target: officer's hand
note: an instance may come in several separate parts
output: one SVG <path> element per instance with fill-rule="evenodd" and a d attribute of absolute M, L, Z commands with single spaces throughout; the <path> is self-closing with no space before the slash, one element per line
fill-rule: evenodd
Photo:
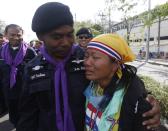
<path fill-rule="evenodd" d="M 158 102 L 154 97 L 155 96 L 149 95 L 148 95 L 146 99 L 152 106 L 152 109 L 147 112 L 146 111 L 143 115 L 143 117 L 152 117 L 149 119 L 144 121 L 142 124 L 147 126 L 147 129 L 155 128 L 159 126 L 160 124 L 160 106 Z"/>

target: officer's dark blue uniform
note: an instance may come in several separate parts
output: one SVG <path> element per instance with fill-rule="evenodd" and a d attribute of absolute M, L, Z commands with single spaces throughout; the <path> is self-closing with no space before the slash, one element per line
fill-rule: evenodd
<path fill-rule="evenodd" d="M 20 94 L 21 90 L 23 74 L 23 71 L 26 63 L 35 57 L 36 53 L 35 52 L 32 48 L 28 48 L 25 56 L 22 63 L 17 66 L 18 72 L 17 70 L 16 82 L 13 88 L 10 88 L 10 71 L 11 69 L 9 65 L 0 57 L 0 67 L 1 77 L 0 81 L 2 90 L 3 88 L 3 93 L 5 97 L 6 103 L 8 107 L 10 119 L 11 122 L 16 126 L 16 125 L 18 118 L 18 107 Z M 10 53 L 13 58 L 15 57 L 19 49 L 19 48 L 15 50 L 10 47 Z M 0 49 L 0 53 L 1 55 L 1 51 Z"/>
<path fill-rule="evenodd" d="M 17 131 L 57 131 L 56 126 L 55 110 L 54 77 L 54 67 L 46 61 L 44 57 L 41 55 L 39 55 L 28 64 L 25 70 L 24 81 L 24 87 L 23 95 L 21 99 L 21 116 L 22 116 L 18 125 Z M 77 131 L 80 131 L 84 129 L 85 109 L 85 97 L 83 94 L 83 92 L 87 86 L 89 82 L 86 79 L 84 73 L 83 58 L 81 58 L 81 54 L 79 54 L 77 50 L 76 50 L 69 60 L 66 65 L 66 69 L 68 78 L 68 88 L 69 102 L 71 110 L 74 123 Z M 63 113 L 63 106 L 62 108 L 61 107 Z"/>

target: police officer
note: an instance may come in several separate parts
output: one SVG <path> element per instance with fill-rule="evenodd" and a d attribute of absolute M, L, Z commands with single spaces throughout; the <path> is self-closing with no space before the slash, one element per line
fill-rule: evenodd
<path fill-rule="evenodd" d="M 76 34 L 77 39 L 79 46 L 80 47 L 85 50 L 87 47 L 87 45 L 89 42 L 93 37 L 93 35 L 90 28 L 83 27 L 79 29 Z"/>
<path fill-rule="evenodd" d="M 0 118 L 1 117 L 3 117 L 7 112 L 7 107 L 5 101 L 5 100 L 4 97 L 5 99 L 2 87 L 2 84 L 0 80 Z M 4 35 L 1 33 L 0 34 L 0 47 L 1 49 L 5 41 Z M 0 79 L 1 79 L 2 75 L 0 75 Z M 2 74 L 1 71 L 0 74 Z"/>
<path fill-rule="evenodd" d="M 1 73 L 0 78 L 0 118 L 7 114 L 8 112 L 8 111 L 5 98 L 3 90 L 3 86 L 2 81 L 1 81 L 3 77 L 3 73 L 1 69 L 0 71 L 0 75 Z M 1 60 L 0 59 L 0 61 L 1 61 Z"/>
<path fill-rule="evenodd" d="M 13 123 L 15 127 L 19 118 L 18 111 L 18 106 L 20 94 L 22 83 L 23 69 L 26 63 L 36 56 L 36 54 L 34 50 L 30 49 L 27 44 L 23 41 L 23 29 L 19 26 L 15 24 L 11 24 L 5 27 L 5 36 L 9 41 L 10 42 L 6 42 L 0 51 L 1 56 L 0 57 L 0 69 L 1 75 L 0 82 L 2 86 L 3 92 L 8 108 L 9 114 L 9 118 L 12 123 Z"/>
<path fill-rule="evenodd" d="M 21 116 L 17 126 L 17 131 L 75 131 L 73 130 L 80 131 L 84 130 L 85 106 L 85 98 L 83 92 L 89 83 L 86 79 L 84 74 L 83 59 L 76 59 L 78 58 L 75 47 L 73 46 L 74 40 L 73 18 L 71 13 L 69 7 L 61 3 L 55 2 L 49 2 L 40 6 L 36 11 L 33 17 L 32 24 L 32 29 L 36 34 L 39 39 L 44 42 L 44 46 L 41 49 L 41 54 L 34 59 L 30 62 L 28 64 L 25 69 L 23 90 L 20 107 Z"/>
<path fill-rule="evenodd" d="M 84 88 L 88 85 L 88 81 L 85 78 L 84 73 L 83 60 L 76 59 L 75 47 L 73 47 L 74 39 L 73 18 L 68 6 L 60 3 L 54 2 L 49 2 L 39 7 L 34 15 L 32 22 L 32 30 L 36 32 L 37 36 L 40 40 L 44 42 L 44 46 L 41 50 L 41 54 L 29 63 L 26 68 L 25 80 L 23 94 L 21 101 L 21 108 L 20 106 L 21 117 L 17 127 L 17 131 L 53 131 L 62 130 L 66 131 L 71 130 L 82 130 L 84 126 L 85 108 L 85 98 L 83 94 Z"/>
<path fill-rule="evenodd" d="M 4 35 L 1 33 L 0 34 L 0 48 L 1 48 L 5 41 Z"/>
<path fill-rule="evenodd" d="M 76 53 L 77 53 L 79 58 L 83 58 L 84 56 L 85 51 L 87 47 L 88 42 L 93 38 L 93 35 L 90 28 L 83 27 L 79 29 L 76 34 L 77 46 Z"/>

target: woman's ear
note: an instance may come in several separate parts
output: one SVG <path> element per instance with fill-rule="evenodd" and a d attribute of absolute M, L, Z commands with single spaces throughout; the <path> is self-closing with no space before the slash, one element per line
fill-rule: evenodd
<path fill-rule="evenodd" d="M 120 62 L 117 60 L 116 59 L 113 63 L 113 71 L 116 72 L 120 67 Z"/>

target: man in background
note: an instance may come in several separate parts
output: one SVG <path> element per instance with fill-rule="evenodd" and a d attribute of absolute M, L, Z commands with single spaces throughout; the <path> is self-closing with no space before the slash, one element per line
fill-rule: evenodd
<path fill-rule="evenodd" d="M 5 39 L 2 33 L 0 33 L 0 48 L 1 48 L 5 41 Z"/>
<path fill-rule="evenodd" d="M 34 50 L 27 45 L 28 44 L 23 41 L 23 36 L 24 32 L 22 28 L 18 25 L 14 24 L 9 24 L 11 25 L 7 25 L 5 29 L 4 36 L 7 38 L 8 42 L 6 42 L 3 46 L 0 51 L 0 69 L 1 75 L 0 81 L 4 96 L 5 96 L 5 100 L 7 104 L 9 115 L 9 119 L 12 124 L 16 127 L 18 119 L 19 119 L 18 108 L 20 95 L 21 91 L 23 74 L 24 68 L 26 63 L 36 56 L 36 54 Z"/>
<path fill-rule="evenodd" d="M 76 35 L 78 44 L 80 45 L 78 46 L 85 50 L 89 41 L 93 38 L 93 33 L 92 35 L 91 29 L 83 27 L 84 28 L 80 28 L 77 32 Z"/>

